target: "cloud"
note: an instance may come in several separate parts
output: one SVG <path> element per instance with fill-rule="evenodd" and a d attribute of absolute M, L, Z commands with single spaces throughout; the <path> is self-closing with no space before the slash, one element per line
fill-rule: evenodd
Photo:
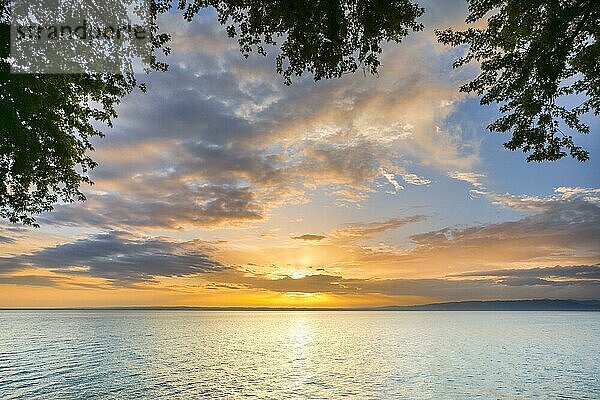
<path fill-rule="evenodd" d="M 600 207 L 581 199 L 555 201 L 544 210 L 523 217 L 501 222 L 450 226 L 440 229 L 422 231 L 418 230 L 427 219 L 423 214 L 377 221 L 344 224 L 323 234 L 328 237 L 317 244 L 313 243 L 264 246 L 250 249 L 233 249 L 225 251 L 234 263 L 241 264 L 251 262 L 261 265 L 278 265 L 284 271 L 306 270 L 309 266 L 323 268 L 329 273 L 352 277 L 407 278 L 442 278 L 452 275 L 484 270 L 498 270 L 540 267 L 594 265 L 600 262 L 600 250 L 598 246 L 600 235 Z M 401 233 L 409 234 L 402 244 L 398 244 L 397 237 Z M 394 228 L 403 230 L 392 235 Z"/>
<path fill-rule="evenodd" d="M 505 269 L 482 271 L 478 271 L 459 274 L 453 276 L 468 277 L 507 277 L 528 278 L 551 279 L 563 281 L 566 280 L 600 280 L 600 264 L 594 265 L 564 266 L 544 267 L 521 269 Z"/>
<path fill-rule="evenodd" d="M 106 279 L 113 285 L 130 285 L 138 283 L 155 281 L 155 277 L 168 277 L 187 276 L 219 270 L 224 266 L 206 254 L 209 246 L 199 241 L 176 242 L 161 238 L 148 238 L 135 236 L 125 232 L 112 231 L 42 249 L 29 254 L 0 258 L 0 270 L 7 272 L 33 267 L 47 269 L 57 273 L 69 275 L 80 275 Z"/>
<path fill-rule="evenodd" d="M 389 183 L 393 186 L 394 189 L 395 190 L 389 193 L 396 193 L 401 190 L 404 190 L 404 187 L 398 183 L 396 179 L 394 174 L 386 171 L 385 169 L 381 168 L 380 169 L 381 173 Z"/>
<path fill-rule="evenodd" d="M 481 179 L 486 176 L 482 174 L 466 172 L 454 172 L 449 174 L 449 177 L 467 182 L 477 188 L 469 191 L 471 199 L 483 196 L 489 198 L 493 204 L 504 206 L 518 211 L 531 212 L 542 212 L 570 201 L 581 201 L 589 203 L 600 203 L 600 189 L 596 188 L 566 187 L 558 187 L 554 189 L 554 195 L 545 197 L 530 195 L 518 195 L 507 193 L 502 194 L 489 190 L 481 183 Z"/>
<path fill-rule="evenodd" d="M 405 182 L 409 184 L 420 186 L 426 186 L 430 184 L 431 184 L 431 180 L 423 177 L 419 177 L 418 175 L 410 173 L 402 173 L 400 174 Z"/>
<path fill-rule="evenodd" d="M 14 243 L 15 241 L 15 239 L 14 238 L 0 235 L 0 243 L 7 244 Z"/>
<path fill-rule="evenodd" d="M 543 198 L 535 196 L 523 195 L 515 195 L 507 193 L 501 194 L 483 190 L 474 190 L 476 189 L 470 191 L 470 196 L 472 199 L 480 196 L 484 196 L 492 200 L 493 204 L 505 206 L 515 210 L 529 212 L 538 212 L 546 210 L 556 203 L 555 199 L 549 198 Z"/>
<path fill-rule="evenodd" d="M 455 171 L 448 173 L 448 176 L 454 179 L 463 181 L 469 183 L 475 187 L 482 188 L 483 184 L 481 183 L 481 179 L 485 178 L 485 174 L 478 173 L 474 172 L 465 172 Z"/>
<path fill-rule="evenodd" d="M 511 299 L 526 298 L 561 298 L 592 299 L 597 298 L 600 287 L 600 281 L 596 280 L 575 281 L 565 282 L 529 279 L 529 282 L 522 281 L 518 284 L 512 281 L 493 279 L 348 279 L 340 276 L 323 274 L 311 275 L 300 278 L 285 277 L 273 279 L 263 276 L 229 271 L 222 273 L 217 273 L 210 276 L 211 281 L 241 287 L 285 293 L 322 293 L 342 295 L 375 294 L 390 296 L 425 296 L 431 298 L 443 300 Z M 536 276 L 532 270 L 531 277 Z"/>
<path fill-rule="evenodd" d="M 567 199 L 582 198 L 586 201 L 591 202 L 600 202 L 600 188 L 593 188 L 571 187 L 557 187 L 554 191 L 561 196 L 562 199 Z"/>
<path fill-rule="evenodd" d="M 337 242 L 332 244 L 342 248 L 331 248 L 330 252 L 341 255 L 327 265 L 328 270 L 343 271 L 362 271 L 378 277 L 437 277 L 484 269 L 500 269 L 512 267 L 595 264 L 600 261 L 598 242 L 600 235 L 600 207 L 578 199 L 556 202 L 546 210 L 517 220 L 468 226 L 455 226 L 411 235 L 412 248 L 389 245 L 365 245 L 359 242 L 373 233 L 403 225 L 400 221 L 345 226 L 329 233 L 328 237 L 337 238 Z"/>
<path fill-rule="evenodd" d="M 306 234 L 302 235 L 293 237 L 291 238 L 295 240 L 312 241 L 320 241 L 326 238 L 326 236 L 311 234 Z"/>
<path fill-rule="evenodd" d="M 84 225 L 108 229 L 116 227 L 122 229 L 134 227 L 143 228 L 161 228 L 180 229 L 191 226 L 218 226 L 226 223 L 235 224 L 263 219 L 264 206 L 248 187 L 231 187 L 226 185 L 184 184 L 168 191 L 171 186 L 154 177 L 140 177 L 136 179 L 140 185 L 138 193 L 113 192 L 102 196 L 90 196 L 85 204 L 58 206 L 54 212 L 41 216 L 39 222 L 79 226 Z M 155 198 L 149 193 L 154 192 Z"/>
<path fill-rule="evenodd" d="M 340 228 L 333 231 L 330 235 L 334 238 L 341 240 L 354 239 L 365 239 L 370 238 L 374 235 L 380 233 L 390 230 L 399 228 L 406 225 L 423 221 L 427 218 L 422 215 L 415 215 L 403 218 L 392 218 L 385 221 L 379 221 L 364 223 L 355 223 L 347 224 Z"/>
<path fill-rule="evenodd" d="M 0 220 L 0 245 L 9 245 L 15 243 L 20 234 L 24 231 L 24 228 L 17 226 L 13 226 L 6 224 L 5 226 Z"/>
<path fill-rule="evenodd" d="M 105 139 L 96 142 L 94 158 L 100 164 L 93 172 L 94 190 L 86 193 L 88 200 L 85 204 L 65 204 L 39 219 L 44 224 L 88 226 L 110 229 L 152 228 L 169 229 L 211 228 L 265 220 L 284 204 L 308 202 L 314 190 L 329 194 L 337 204 L 355 205 L 362 202 L 378 189 L 376 182 L 383 172 L 396 191 L 402 187 L 400 176 L 407 184 L 423 186 L 432 182 L 406 169 L 413 162 L 441 168 L 467 169 L 478 162 L 477 148 L 457 129 L 446 126 L 445 120 L 453 111 L 453 103 L 462 98 L 457 89 L 461 82 L 448 80 L 440 65 L 431 62 L 436 51 L 427 40 L 411 40 L 399 46 L 386 45 L 382 57 L 382 69 L 378 78 L 356 74 L 316 84 L 309 77 L 300 79 L 291 87 L 286 87 L 274 71 L 272 58 L 251 57 L 247 60 L 240 56 L 237 44 L 228 38 L 223 28 L 211 18 L 197 19 L 191 23 L 181 23 L 179 15 L 165 15 L 161 23 L 174 37 L 169 71 L 142 77 L 149 85 L 149 93 L 128 96 L 118 108 L 119 117 Z"/>
<path fill-rule="evenodd" d="M 537 259 L 570 258 L 579 253 L 583 256 L 598 257 L 597 241 L 600 236 L 600 207 L 583 201 L 567 201 L 554 204 L 543 212 L 515 221 L 462 228 L 450 228 L 413 236 L 412 240 L 419 246 L 416 252 L 438 257 L 447 257 L 455 265 L 478 260 L 486 263 L 493 262 L 497 263 L 523 261 L 531 262 Z"/>
<path fill-rule="evenodd" d="M 547 197 L 524 195 L 500 194 L 489 191 L 471 191 L 478 195 L 483 195 L 493 200 L 493 203 L 511 208 L 520 211 L 544 211 L 568 202 L 578 202 L 595 203 L 600 202 L 600 199 L 590 194 L 600 193 L 600 189 L 560 187 L 555 189 L 556 195 Z"/>
<path fill-rule="evenodd" d="M 4 284 L 11 285 L 29 286 L 48 287 L 53 287 L 58 285 L 57 279 L 50 277 L 46 276 L 28 275 L 6 276 L 0 275 L 0 285 Z"/>
<path fill-rule="evenodd" d="M 0 269 L 10 274 L 33 267 L 68 276 L 87 276 L 108 280 L 110 285 L 130 286 L 145 282 L 153 282 L 163 277 L 196 277 L 208 283 L 233 285 L 249 288 L 278 291 L 324 292 L 341 294 L 376 293 L 387 295 L 424 295 L 441 299 L 530 297 L 526 289 L 543 297 L 543 290 L 562 296 L 583 298 L 598 290 L 598 263 L 600 259 L 597 243 L 600 232 L 600 206 L 578 199 L 557 201 L 546 210 L 514 221 L 470 226 L 458 226 L 410 235 L 414 248 L 404 248 L 391 245 L 367 246 L 363 242 L 383 233 L 426 220 L 424 216 L 416 215 L 379 221 L 347 224 L 331 231 L 327 235 L 305 234 L 292 237 L 308 243 L 287 249 L 274 247 L 251 248 L 233 257 L 228 251 L 228 243 L 212 244 L 197 240 L 184 242 L 160 238 L 151 238 L 115 231 L 99 234 L 18 256 L 0 258 Z M 306 279 L 276 278 L 282 267 L 277 264 L 283 260 L 295 260 L 308 255 L 310 268 L 329 272 Z M 271 272 L 267 275 L 226 266 L 252 263 L 273 266 L 266 268 L 255 266 L 252 270 Z M 219 254 L 219 262 L 211 254 Z"/>

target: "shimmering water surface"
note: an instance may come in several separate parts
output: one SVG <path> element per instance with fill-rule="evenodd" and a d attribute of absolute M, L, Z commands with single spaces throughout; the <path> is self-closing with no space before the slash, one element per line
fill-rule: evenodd
<path fill-rule="evenodd" d="M 0 311 L 0 399 L 157 399 L 234 398 L 287 399 L 355 398 L 364 399 L 553 398 L 600 399 L 600 313 L 521 312 L 273 312 L 139 311 Z"/>

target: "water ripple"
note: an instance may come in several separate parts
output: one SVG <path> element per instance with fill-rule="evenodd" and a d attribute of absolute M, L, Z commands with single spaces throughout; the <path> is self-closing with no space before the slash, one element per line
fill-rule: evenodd
<path fill-rule="evenodd" d="M 0 399 L 203 399 L 345 399 L 419 399 L 506 398 L 599 399 L 600 392 L 600 313 L 369 312 L 238 312 L 161 311 L 4 311 L 0 313 Z"/>

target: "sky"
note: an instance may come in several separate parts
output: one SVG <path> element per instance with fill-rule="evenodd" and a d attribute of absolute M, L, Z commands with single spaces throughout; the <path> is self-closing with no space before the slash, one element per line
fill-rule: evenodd
<path fill-rule="evenodd" d="M 526 163 L 524 153 L 507 151 L 502 145 L 509 137 L 487 131 L 485 127 L 499 115 L 495 106 L 480 107 L 477 97 L 458 92 L 460 85 L 477 75 L 477 65 L 453 71 L 452 62 L 463 50 L 442 47 L 435 39 L 434 28 L 462 27 L 467 10 L 462 1 L 426 1 L 425 29 L 396 44 L 385 44 L 378 77 L 359 73 L 316 83 L 308 76 L 298 78 L 288 87 L 274 69 L 274 55 L 242 57 L 237 42 L 229 38 L 210 10 L 188 23 L 178 14 L 163 15 L 161 25 L 173 35 L 169 70 L 142 77 L 150 90 L 132 93 L 121 103 L 113 128 L 104 128 L 107 137 L 95 140 L 92 158 L 100 164 L 91 174 L 95 185 L 84 187 L 87 202 L 57 205 L 54 211 L 37 217 L 40 229 L 0 223 L 0 307 L 139 306 L 163 305 L 344 307 L 412 304 L 466 300 L 546 298 L 600 299 L 600 142 L 598 117 L 588 117 L 592 135 L 575 135 L 576 142 L 589 150 L 592 158 L 584 164 L 571 159 L 542 163 Z"/>

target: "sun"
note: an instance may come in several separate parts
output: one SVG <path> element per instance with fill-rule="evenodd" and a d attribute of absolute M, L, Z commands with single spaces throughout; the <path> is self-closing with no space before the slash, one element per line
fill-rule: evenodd
<path fill-rule="evenodd" d="M 304 272 L 300 271 L 295 271 L 289 276 L 293 279 L 301 279 L 307 276 L 306 275 Z"/>

